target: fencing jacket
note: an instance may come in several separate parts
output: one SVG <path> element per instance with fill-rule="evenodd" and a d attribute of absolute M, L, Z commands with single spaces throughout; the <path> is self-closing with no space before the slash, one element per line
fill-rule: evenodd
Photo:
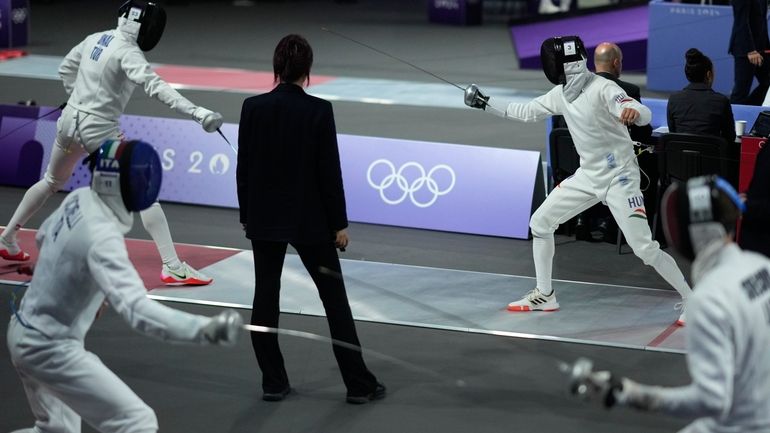
<path fill-rule="evenodd" d="M 649 109 L 626 94 L 615 82 L 594 76 L 586 84 L 581 93 L 572 103 L 568 102 L 563 93 L 563 85 L 557 85 L 549 92 L 525 104 L 517 103 L 507 103 L 491 96 L 486 110 L 502 117 L 527 122 L 539 121 L 554 115 L 564 115 L 580 158 L 580 167 L 588 176 L 595 191 L 599 194 L 604 194 L 612 181 L 625 168 L 631 164 L 635 157 L 633 146 L 627 127 L 619 121 L 619 117 L 624 108 L 632 108 L 641 114 L 634 124 L 641 126 L 650 123 L 651 113 Z"/>
<path fill-rule="evenodd" d="M 67 104 L 79 110 L 104 118 L 116 121 L 123 112 L 136 86 L 141 85 L 149 96 L 156 98 L 179 113 L 190 117 L 197 107 L 171 87 L 154 72 L 137 44 L 138 24 L 119 17 L 118 27 L 112 30 L 91 34 L 67 54 L 60 66 L 59 71 L 65 89 L 70 96 Z"/>
<path fill-rule="evenodd" d="M 36 235 L 40 253 L 32 281 L 20 305 L 19 315 L 23 323 L 51 339 L 74 339 L 82 341 L 92 324 L 101 305 L 105 301 L 135 329 L 158 339 L 185 342 L 203 342 L 201 328 L 208 322 L 207 318 L 178 311 L 147 298 L 144 284 L 129 260 L 123 235 L 131 227 L 118 221 L 118 216 L 89 187 L 74 190 L 67 196 L 60 207 L 44 222 Z"/>
<path fill-rule="evenodd" d="M 734 244 L 719 244 L 700 253 L 693 265 L 693 274 L 696 284 L 687 307 L 687 321 L 686 335 L 687 361 L 692 383 L 686 386 L 670 388 L 643 386 L 641 392 L 650 396 L 657 409 L 671 414 L 692 417 L 701 417 L 684 430 L 690 432 L 770 432 L 770 260 L 761 255 L 740 249 Z"/>

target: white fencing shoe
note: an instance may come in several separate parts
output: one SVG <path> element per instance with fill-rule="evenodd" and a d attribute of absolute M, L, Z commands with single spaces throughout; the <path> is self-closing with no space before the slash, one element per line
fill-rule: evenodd
<path fill-rule="evenodd" d="M 507 307 L 508 311 L 520 312 L 539 311 L 555 311 L 559 309 L 559 305 L 556 299 L 554 291 L 548 296 L 542 294 L 537 287 L 525 295 L 521 300 L 520 300 L 509 303 Z"/>

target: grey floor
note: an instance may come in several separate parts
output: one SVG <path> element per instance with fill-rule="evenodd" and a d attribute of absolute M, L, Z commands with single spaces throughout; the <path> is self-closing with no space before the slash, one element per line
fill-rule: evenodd
<path fill-rule="evenodd" d="M 247 342 L 230 352 L 162 346 L 132 334 L 116 317 L 95 326 L 88 344 L 157 409 L 164 431 L 501 431 L 521 426 L 526 431 L 674 431 L 683 423 L 658 416 L 637 415 L 629 411 L 606 412 L 578 404 L 563 396 L 560 379 L 553 368 L 553 358 L 595 357 L 620 372 L 654 383 L 679 384 L 686 382 L 684 358 L 680 355 L 512 339 L 360 322 L 363 341 L 373 349 L 457 376 L 480 375 L 485 384 L 463 393 L 378 360 L 370 364 L 393 390 L 387 400 L 355 412 L 340 402 L 341 386 L 326 348 L 309 346 L 303 341 L 286 341 L 286 354 L 298 373 L 299 396 L 280 405 L 266 405 L 259 401 L 258 379 Z M 361 0 L 356 3 L 310 1 L 262 2 L 251 8 L 234 8 L 229 2 L 195 1 L 186 6 L 170 6 L 167 33 L 159 47 L 148 55 L 150 62 L 270 70 L 273 45 L 288 32 L 304 33 L 314 46 L 316 74 L 435 83 L 434 79 L 399 63 L 351 45 L 319 30 L 324 25 L 394 54 L 455 82 L 540 91 L 550 87 L 539 71 L 519 71 L 503 17 L 489 17 L 484 26 L 467 28 L 426 23 L 424 3 L 405 0 Z M 350 229 L 352 244 L 342 258 L 348 259 L 533 277 L 530 242 L 525 241 L 353 223 Z M 343 133 L 543 151 L 543 125 L 503 122 L 473 110 L 334 102 L 338 132 Z M 669 289 L 659 276 L 630 253 L 617 255 L 612 244 L 590 244 L 559 236 L 553 277 L 566 280 Z M 114 25 L 113 11 L 119 2 L 87 1 L 60 1 L 52 4 L 34 3 L 31 54 L 62 56 L 87 33 Z M 248 249 L 234 210 L 164 204 L 175 241 Z M 53 81 L 0 77 L 0 103 L 32 99 L 44 105 L 57 105 L 67 98 L 60 85 Z M 26 426 L 31 416 L 8 363 L 0 369 L 5 399 L 0 431 Z M 183 91 L 191 100 L 222 112 L 227 122 L 237 122 L 243 94 Z M 128 113 L 173 117 L 169 109 L 137 92 L 128 107 Z M 8 220 L 24 190 L 0 186 L 0 223 Z M 281 324 L 323 332 L 323 319 L 287 315 Z M 28 223 L 33 229 L 62 200 L 59 193 Z M 138 224 L 129 237 L 149 238 Z M 187 309 L 213 315 L 212 308 L 180 306 Z M 629 81 L 644 85 L 644 76 L 628 76 Z"/>
<path fill-rule="evenodd" d="M 534 285 L 533 278 L 519 276 L 356 260 L 342 260 L 342 270 L 353 315 L 358 320 L 478 333 L 484 333 L 652 350 L 671 350 L 683 353 L 686 328 L 672 327 L 679 315 L 673 306 L 681 300 L 677 293 L 666 290 L 559 280 L 553 282 L 561 308 L 558 312 L 542 313 L 512 313 L 505 310 L 506 303 L 525 295 Z M 149 295 L 159 300 L 215 305 L 250 309 L 254 295 L 253 260 L 251 251 L 242 252 L 202 269 L 208 275 L 215 279 L 211 285 L 200 287 L 162 287 L 153 289 Z M 312 280 L 297 255 L 287 255 L 284 265 L 281 286 L 281 311 L 322 317 L 325 313 Z"/>
<path fill-rule="evenodd" d="M 371 352 L 364 353 L 369 368 L 389 388 L 386 399 L 362 407 L 344 404 L 344 389 L 328 344 L 281 337 L 282 348 L 294 393 L 281 403 L 261 402 L 260 378 L 248 338 L 243 338 L 236 347 L 228 349 L 164 344 L 135 333 L 111 311 L 95 322 L 87 340 L 87 346 L 157 412 L 161 432 L 245 433 L 249 432 L 292 433 L 318 432 L 413 433 L 433 431 L 449 433 L 523 431 L 552 432 L 627 432 L 631 433 L 677 431 L 685 421 L 621 409 L 611 411 L 572 399 L 566 392 L 565 379 L 556 367 L 558 362 L 588 356 L 597 360 L 597 366 L 621 371 L 640 380 L 669 385 L 683 385 L 688 379 L 682 355 L 518 339 L 361 322 L 357 326 L 364 349 L 397 358 L 397 362 L 381 359 Z M 0 387 L 3 391 L 3 414 L 0 418 L 0 432 L 30 426 L 32 419 L 19 382 L 8 361 L 7 347 L 3 343 L 0 348 Z M 327 329 L 323 318 L 286 314 L 281 318 L 282 327 L 327 335 Z M 216 308 L 172 304 L 192 313 L 211 315 L 217 312 Z M 10 288 L 0 284 L 0 304 L 8 305 Z M 7 308 L 1 308 L 0 323 L 8 322 Z M 95 431 L 86 425 L 83 432 Z"/>

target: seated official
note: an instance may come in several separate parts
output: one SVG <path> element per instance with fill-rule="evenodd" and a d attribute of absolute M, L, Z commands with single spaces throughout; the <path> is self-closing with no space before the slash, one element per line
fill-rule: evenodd
<path fill-rule="evenodd" d="M 728 143 L 735 142 L 735 129 L 734 118 L 729 100 L 726 96 L 716 92 L 712 88 L 714 77 L 714 70 L 712 61 L 697 49 L 691 47 L 686 54 L 685 75 L 690 83 L 681 91 L 671 95 L 668 102 L 667 111 L 668 131 L 674 133 L 686 133 L 718 136 L 723 137 Z"/>

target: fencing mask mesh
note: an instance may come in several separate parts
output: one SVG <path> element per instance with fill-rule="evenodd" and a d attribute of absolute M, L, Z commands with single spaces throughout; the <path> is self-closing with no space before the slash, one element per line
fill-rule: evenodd
<path fill-rule="evenodd" d="M 564 36 L 546 39 L 541 46 L 541 62 L 544 73 L 549 81 L 555 84 L 566 84 L 566 77 L 563 64 L 587 58 L 587 52 L 581 39 L 577 36 Z"/>
<path fill-rule="evenodd" d="M 96 193 L 111 196 L 121 196 L 126 209 L 132 212 L 137 212 L 148 208 L 156 201 L 159 193 L 162 179 L 162 169 L 159 157 L 154 148 L 147 143 L 140 141 L 121 142 L 117 140 L 107 140 L 95 153 L 90 162 L 93 171 L 92 188 Z"/>
<path fill-rule="evenodd" d="M 119 16 L 131 21 L 139 23 L 140 27 L 137 37 L 137 44 L 142 51 L 149 51 L 153 49 L 161 39 L 166 23 L 166 14 L 164 9 L 160 6 L 151 2 L 142 2 L 133 0 L 129 0 L 119 8 Z"/>
<path fill-rule="evenodd" d="M 719 176 L 703 176 L 690 179 L 685 183 L 674 183 L 666 191 L 663 197 L 661 211 L 664 233 L 669 244 L 681 255 L 691 261 L 712 242 L 723 238 L 727 233 L 734 233 L 739 212 L 745 211 L 745 205 L 731 185 Z"/>

